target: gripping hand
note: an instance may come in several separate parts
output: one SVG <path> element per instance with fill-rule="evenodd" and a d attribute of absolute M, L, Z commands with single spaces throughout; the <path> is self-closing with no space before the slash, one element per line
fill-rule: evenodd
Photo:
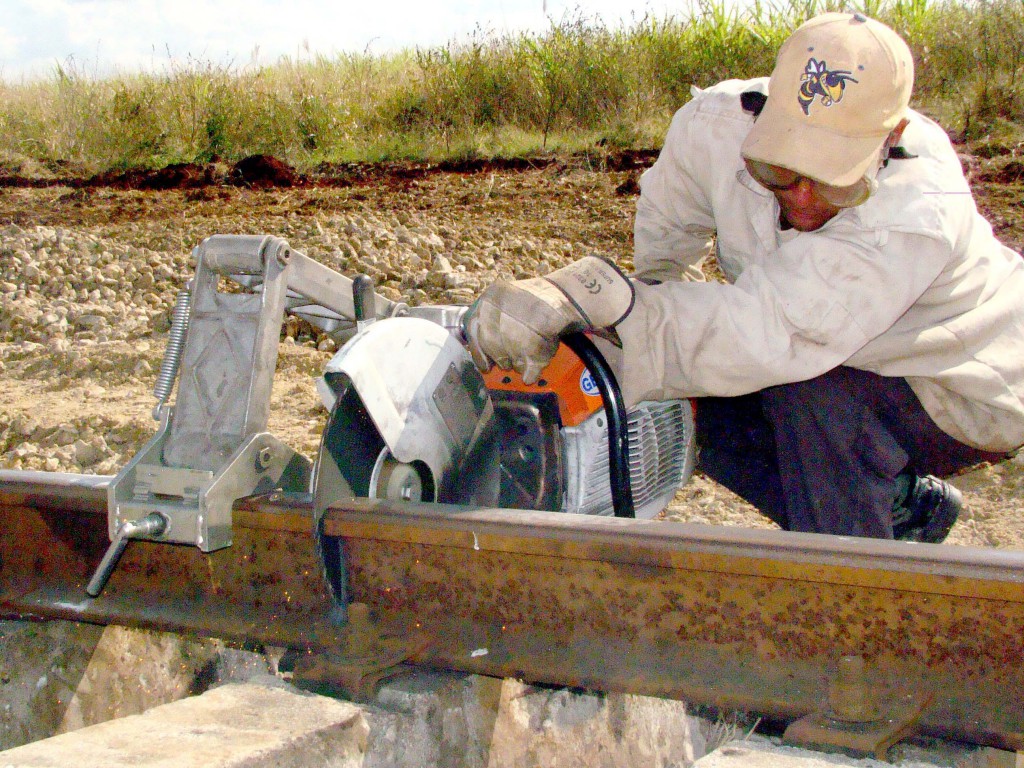
<path fill-rule="evenodd" d="M 564 334 L 579 331 L 609 331 L 627 315 L 633 306 L 634 290 L 628 278 L 612 263 L 596 256 L 589 256 L 544 277 L 517 281 L 497 281 L 489 286 L 465 316 L 464 327 L 470 352 L 477 366 L 485 372 L 494 364 L 503 369 L 512 369 L 521 374 L 525 383 L 534 384 L 557 350 L 559 337 Z"/>

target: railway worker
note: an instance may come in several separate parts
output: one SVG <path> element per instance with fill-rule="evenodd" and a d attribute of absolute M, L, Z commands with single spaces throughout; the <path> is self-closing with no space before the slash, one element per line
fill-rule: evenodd
<path fill-rule="evenodd" d="M 943 541 L 962 507 L 960 491 L 939 478 L 981 462 L 1000 460 L 1024 443 L 1024 260 L 998 242 L 978 212 L 956 154 L 941 127 L 908 107 L 913 82 L 913 60 L 905 42 L 887 26 L 856 13 L 828 13 L 805 22 L 781 47 L 770 79 L 730 80 L 698 92 L 674 117 L 658 161 L 643 175 L 635 222 L 634 279 L 597 257 L 588 257 L 542 278 L 492 284 L 466 315 L 469 344 L 478 365 L 516 369 L 534 381 L 554 350 L 553 340 L 566 330 L 589 329 L 616 339 L 622 350 L 613 359 L 626 402 L 696 397 L 699 469 L 745 498 L 787 530 L 936 542 Z M 712 240 L 724 281 L 702 282 L 699 269 Z"/>

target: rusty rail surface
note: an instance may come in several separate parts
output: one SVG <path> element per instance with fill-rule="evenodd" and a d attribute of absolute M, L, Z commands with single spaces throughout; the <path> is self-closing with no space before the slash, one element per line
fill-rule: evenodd
<path fill-rule="evenodd" d="M 916 701 L 923 733 L 1009 749 L 1024 749 L 1024 553 L 649 521 L 354 500 L 327 513 L 325 533 L 344 542 L 352 598 L 370 606 L 385 637 L 419 637 L 411 663 L 553 684 L 654 695 L 792 720 L 828 707 L 829 685 L 841 656 L 860 656 L 868 663 L 870 696 L 882 713 Z M 234 507 L 234 545 L 207 555 L 194 547 L 133 541 L 100 598 L 88 598 L 83 588 L 107 547 L 105 489 L 108 478 L 0 471 L 0 613 L 9 618 L 54 618 L 130 625 L 329 652 L 336 651 L 346 634 L 329 620 L 331 606 L 314 550 L 308 501 L 270 497 L 243 500 Z"/>

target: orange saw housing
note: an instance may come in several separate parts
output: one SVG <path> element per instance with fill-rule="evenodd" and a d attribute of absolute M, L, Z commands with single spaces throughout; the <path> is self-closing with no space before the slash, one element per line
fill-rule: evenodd
<path fill-rule="evenodd" d="M 572 427 L 578 426 L 594 413 L 603 408 L 603 402 L 593 378 L 581 360 L 564 344 L 560 344 L 554 357 L 543 371 L 540 379 L 533 385 L 525 384 L 520 374 L 514 371 L 500 369 L 495 366 L 483 376 L 487 389 L 492 390 L 539 394 L 552 393 L 556 395 L 563 426 Z"/>

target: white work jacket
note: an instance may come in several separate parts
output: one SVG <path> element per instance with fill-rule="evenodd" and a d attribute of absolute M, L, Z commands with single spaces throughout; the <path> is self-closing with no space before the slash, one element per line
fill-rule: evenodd
<path fill-rule="evenodd" d="M 1024 445 L 1024 259 L 995 240 L 990 226 L 977 211 L 959 161 L 942 128 L 912 110 L 901 144 L 915 158 L 891 160 L 878 174 L 879 190 L 863 205 L 844 210 L 815 232 L 781 231 L 776 197 L 753 180 L 743 165 L 739 147 L 755 119 L 741 107 L 741 92 L 767 89 L 767 79 L 724 82 L 700 92 L 675 115 L 659 159 L 643 176 L 635 224 L 636 276 L 664 281 L 659 285 L 636 284 L 635 306 L 616 328 L 623 343 L 621 370 L 626 401 L 744 394 L 775 385 L 813 378 L 841 365 L 906 379 L 937 426 L 963 443 L 995 452 Z M 699 282 L 699 267 L 712 242 L 727 283 Z"/>

